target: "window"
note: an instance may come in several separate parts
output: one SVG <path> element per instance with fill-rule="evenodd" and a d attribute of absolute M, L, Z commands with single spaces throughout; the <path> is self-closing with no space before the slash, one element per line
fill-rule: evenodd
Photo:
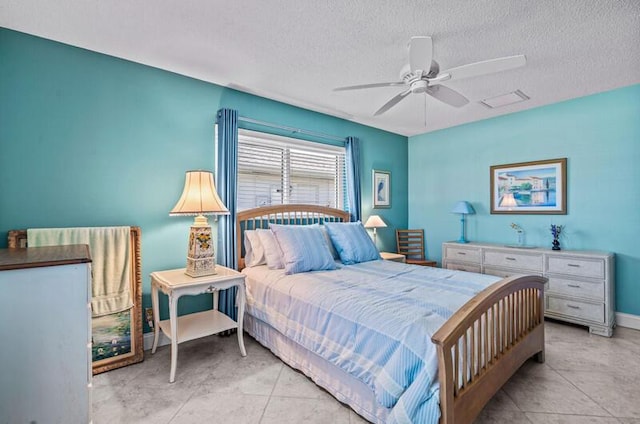
<path fill-rule="evenodd" d="M 261 206 L 298 203 L 319 205 L 341 209 L 345 209 L 346 183 L 345 160 L 345 148 L 241 129 L 238 136 L 238 211 Z"/>

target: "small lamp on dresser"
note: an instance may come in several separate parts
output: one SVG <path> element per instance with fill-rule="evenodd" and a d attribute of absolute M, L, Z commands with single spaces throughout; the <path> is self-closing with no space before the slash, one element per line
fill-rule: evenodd
<path fill-rule="evenodd" d="M 388 226 L 385 223 L 379 215 L 371 215 L 367 220 L 364 225 L 365 228 L 373 228 L 373 241 L 375 245 L 377 240 L 377 236 L 376 229 L 379 228 L 383 228 Z"/>
<path fill-rule="evenodd" d="M 192 277 L 197 277 L 215 274 L 215 263 L 214 240 L 212 240 L 212 230 L 205 215 L 228 215 L 229 211 L 218 196 L 211 171 L 187 171 L 184 188 L 182 195 L 170 213 L 170 216 L 184 215 L 195 216 L 194 222 L 191 226 L 188 247 L 187 264 L 185 273 Z"/>
<path fill-rule="evenodd" d="M 465 237 L 465 219 L 467 215 L 475 214 L 475 211 L 473 207 L 469 202 L 465 201 L 459 201 L 454 207 L 451 212 L 456 213 L 461 215 L 460 221 L 461 223 L 461 232 L 460 239 L 456 241 L 459 243 L 468 243 Z"/>

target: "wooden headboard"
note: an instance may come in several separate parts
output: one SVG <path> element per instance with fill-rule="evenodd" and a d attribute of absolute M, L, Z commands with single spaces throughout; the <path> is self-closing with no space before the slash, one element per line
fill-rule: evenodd
<path fill-rule="evenodd" d="M 348 222 L 350 219 L 350 214 L 345 211 L 333 208 L 313 205 L 293 204 L 283 205 L 269 206 L 246 210 L 242 211 L 237 214 L 236 226 L 238 269 L 241 270 L 244 268 L 244 231 L 262 228 L 269 228 L 269 223 L 274 223 L 286 225 L 299 225 L 322 224 L 325 222 Z"/>
<path fill-rule="evenodd" d="M 142 361 L 144 357 L 143 348 L 142 307 L 141 251 L 141 227 L 133 226 L 130 228 L 131 246 L 131 292 L 134 305 L 130 312 L 130 337 L 131 349 L 130 353 L 122 354 L 108 358 L 93 362 L 93 375 L 103 372 Z M 8 232 L 8 248 L 27 248 L 27 230 L 12 230 Z"/>

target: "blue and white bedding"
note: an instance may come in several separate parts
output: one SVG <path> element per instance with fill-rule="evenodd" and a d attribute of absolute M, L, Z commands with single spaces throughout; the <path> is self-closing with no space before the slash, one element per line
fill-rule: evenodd
<path fill-rule="evenodd" d="M 379 405 L 389 409 L 388 423 L 437 423 L 440 415 L 436 348 L 430 338 L 452 314 L 476 294 L 499 279 L 498 277 L 427 267 L 412 266 L 390 261 L 376 260 L 352 265 L 339 265 L 339 269 L 288 275 L 281 269 L 270 270 L 265 265 L 242 270 L 247 276 L 247 313 L 267 323 L 290 339 L 362 381 L 371 388 Z"/>

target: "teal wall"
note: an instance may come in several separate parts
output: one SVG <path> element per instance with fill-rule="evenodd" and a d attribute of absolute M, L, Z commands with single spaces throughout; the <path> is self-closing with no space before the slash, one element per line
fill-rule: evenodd
<path fill-rule="evenodd" d="M 379 246 L 387 250 L 396 248 L 393 227 L 407 227 L 407 137 L 401 136 L 127 61 L 0 28 L 0 247 L 6 247 L 6 233 L 9 229 L 39 227 L 135 225 L 142 227 L 142 250 L 144 306 L 150 306 L 149 272 L 185 266 L 188 229 L 192 218 L 167 216 L 182 191 L 185 170 L 214 168 L 214 132 L 215 112 L 221 107 L 237 109 L 242 116 L 328 134 L 360 137 L 364 220 L 369 216 L 371 201 L 371 168 L 391 170 L 393 208 L 379 211 L 391 227 L 380 231 Z M 181 303 L 180 312 L 208 307 L 206 300 L 185 298 Z"/>
<path fill-rule="evenodd" d="M 551 238 L 548 228 L 551 223 L 566 225 L 566 236 L 562 240 L 563 248 L 610 251 L 616 253 L 616 311 L 640 315 L 640 250 L 637 244 L 640 239 L 640 84 L 629 87 L 409 138 L 409 226 L 426 229 L 429 258 L 441 261 L 441 242 L 458 239 L 460 233 L 459 216 L 449 213 L 457 200 L 469 200 L 478 214 L 468 217 L 467 238 L 476 241 L 514 244 L 517 236 L 510 226 L 511 221 L 525 228 L 527 244 L 550 247 Z M 567 157 L 568 215 L 490 215 L 490 165 Z"/>

